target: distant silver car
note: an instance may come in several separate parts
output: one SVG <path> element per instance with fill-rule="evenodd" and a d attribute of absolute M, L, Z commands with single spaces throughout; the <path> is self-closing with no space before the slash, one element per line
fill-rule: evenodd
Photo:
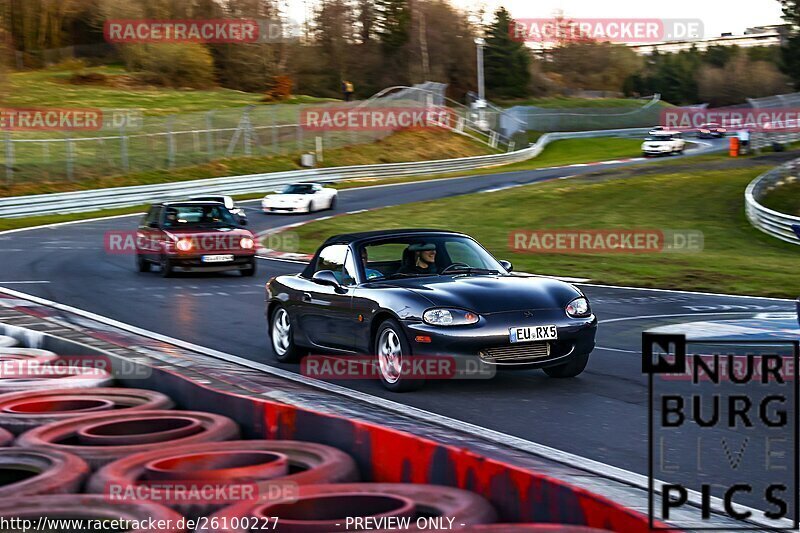
<path fill-rule="evenodd" d="M 191 198 L 192 201 L 206 201 L 222 203 L 231 213 L 240 224 L 244 226 L 248 224 L 246 211 L 241 207 L 237 205 L 231 196 L 219 195 L 205 195 Z"/>
<path fill-rule="evenodd" d="M 674 131 L 664 130 L 648 136 L 641 145 L 642 153 L 645 156 L 665 155 L 678 154 L 682 154 L 685 148 L 685 142 L 681 133 Z"/>
<path fill-rule="evenodd" d="M 299 213 L 308 213 L 321 210 L 334 208 L 337 200 L 337 193 L 335 189 L 326 187 L 318 183 L 298 183 L 288 185 L 273 194 L 266 195 L 262 202 L 262 209 L 264 213 L 290 212 Z"/>

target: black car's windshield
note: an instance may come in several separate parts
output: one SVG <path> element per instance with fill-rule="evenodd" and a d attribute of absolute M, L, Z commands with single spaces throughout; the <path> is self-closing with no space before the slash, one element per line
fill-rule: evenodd
<path fill-rule="evenodd" d="M 281 194 L 310 194 L 314 192 L 314 188 L 313 185 L 303 184 L 293 184 L 287 186 L 281 190 Z"/>
<path fill-rule="evenodd" d="M 453 235 L 429 235 L 424 236 L 405 237 L 369 243 L 360 248 L 361 265 L 365 279 L 369 281 L 423 276 L 454 275 L 508 274 L 504 267 L 478 244 L 470 238 Z"/>
<path fill-rule="evenodd" d="M 171 229 L 184 229 L 210 227 L 236 226 L 237 224 L 230 212 L 223 205 L 217 204 L 198 204 L 196 205 L 181 205 L 169 206 L 165 209 L 164 228 Z"/>

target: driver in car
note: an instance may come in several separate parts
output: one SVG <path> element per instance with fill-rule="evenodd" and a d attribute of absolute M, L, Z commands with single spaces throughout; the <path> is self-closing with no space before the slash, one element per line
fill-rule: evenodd
<path fill-rule="evenodd" d="M 414 264 L 405 264 L 399 269 L 398 273 L 403 274 L 437 274 L 436 261 L 436 245 L 432 243 L 416 243 L 411 245 L 406 249 L 414 253 Z"/>
<path fill-rule="evenodd" d="M 362 247 L 360 254 L 362 263 L 365 273 L 367 280 L 370 280 L 383 277 L 383 273 L 375 269 L 368 267 L 368 252 L 366 247 Z"/>

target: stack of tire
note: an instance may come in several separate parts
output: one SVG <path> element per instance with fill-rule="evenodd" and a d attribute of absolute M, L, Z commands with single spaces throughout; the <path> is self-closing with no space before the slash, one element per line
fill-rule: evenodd
<path fill-rule="evenodd" d="M 308 442 L 275 440 L 241 440 L 238 425 L 228 417 L 206 412 L 175 410 L 173 400 L 160 393 L 147 390 L 87 385 L 87 379 L 98 379 L 97 385 L 110 385 L 113 376 L 99 373 L 90 377 L 79 372 L 55 378 L 40 366 L 55 366 L 60 358 L 51 352 L 17 347 L 0 336 L 0 365 L 13 371 L 0 374 L 0 391 L 15 391 L 0 394 L 0 518 L 41 519 L 130 520 L 146 524 L 161 521 L 158 531 L 184 531 L 189 527 L 198 531 L 241 532 L 259 529 L 306 532 L 351 531 L 374 527 L 375 522 L 364 521 L 361 528 L 347 519 L 372 517 L 409 523 L 412 530 L 426 530 L 429 517 L 451 518 L 455 528 L 466 531 L 591 531 L 570 526 L 503 524 L 489 527 L 498 517 L 488 500 L 469 491 L 443 486 L 415 484 L 361 482 L 356 464 L 349 455 L 333 447 Z M 17 367 L 26 367 L 31 371 L 16 380 Z"/>

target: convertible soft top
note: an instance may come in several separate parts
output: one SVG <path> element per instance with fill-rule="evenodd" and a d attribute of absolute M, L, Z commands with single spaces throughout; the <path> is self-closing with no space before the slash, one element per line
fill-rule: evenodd
<path fill-rule="evenodd" d="M 406 235 L 425 234 L 433 233 L 453 235 L 463 235 L 462 233 L 437 229 L 430 229 L 413 228 L 409 229 L 393 229 L 351 233 L 338 235 L 330 237 L 320 247 L 332 244 L 348 244 L 363 240 L 369 240 L 379 237 L 393 237 Z"/>
<path fill-rule="evenodd" d="M 332 244 L 344 244 L 348 245 L 355 242 L 371 240 L 377 238 L 407 236 L 430 234 L 463 235 L 462 233 L 437 229 L 409 228 L 411 229 L 391 229 L 351 233 L 336 235 L 329 238 L 320 245 L 313 258 L 300 275 L 309 278 L 312 276 L 320 251 L 325 247 Z"/>

